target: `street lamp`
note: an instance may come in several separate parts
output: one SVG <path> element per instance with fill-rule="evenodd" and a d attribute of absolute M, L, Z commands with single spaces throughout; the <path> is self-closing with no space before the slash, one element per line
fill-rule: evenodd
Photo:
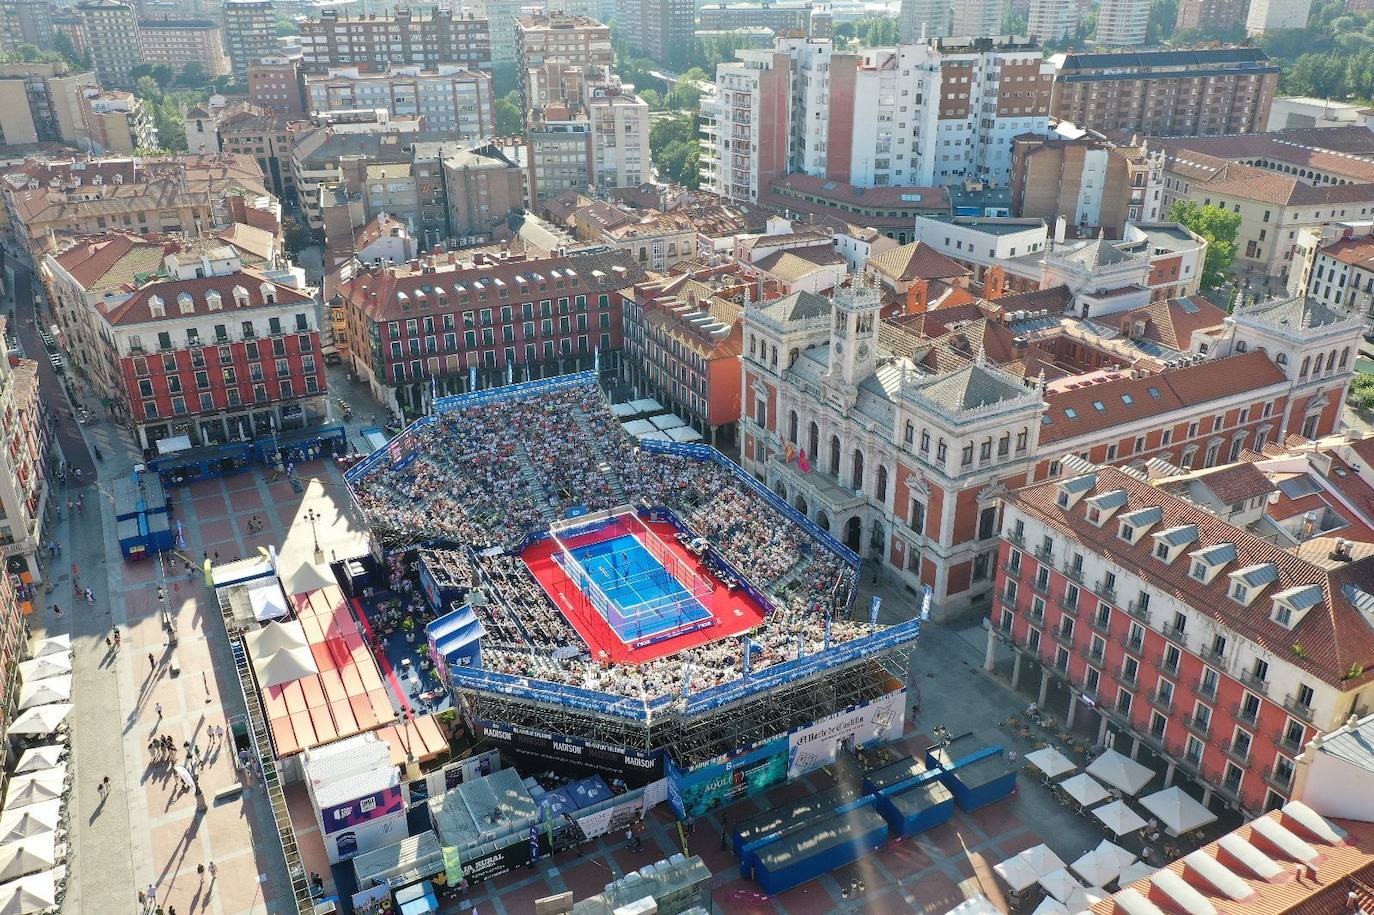
<path fill-rule="evenodd" d="M 317 563 L 322 557 L 322 551 L 319 544 L 316 523 L 322 518 L 315 509 L 311 508 L 305 512 L 303 517 L 310 523 L 314 542 L 314 550 L 315 556 Z"/>

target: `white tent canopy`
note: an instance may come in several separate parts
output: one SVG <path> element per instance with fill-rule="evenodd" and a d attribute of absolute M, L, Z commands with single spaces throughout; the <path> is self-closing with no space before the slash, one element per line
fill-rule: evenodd
<path fill-rule="evenodd" d="M 1101 781 L 1129 795 L 1135 795 L 1147 785 L 1154 777 L 1155 773 L 1147 767 L 1112 749 L 1107 749 L 1087 767 L 1086 771 Z"/>
<path fill-rule="evenodd" d="M 264 689 L 304 678 L 319 673 L 318 667 L 308 646 L 279 650 L 263 660 L 253 659 L 260 687 Z"/>
<path fill-rule="evenodd" d="M 1077 771 L 1078 765 L 1051 745 L 1038 750 L 1034 751 L 1025 755 L 1024 760 L 1046 775 L 1046 777 L 1053 779 Z"/>
<path fill-rule="evenodd" d="M 72 648 L 70 635 L 62 634 L 43 639 L 34 644 L 33 657 L 38 658 L 53 654 L 65 652 L 69 654 Z"/>
<path fill-rule="evenodd" d="M 25 751 L 20 757 L 15 769 L 16 774 L 28 773 L 45 770 L 61 764 L 66 749 L 59 745 L 54 744 L 31 748 Z"/>
<path fill-rule="evenodd" d="M 253 657 L 268 656 L 279 650 L 309 646 L 302 624 L 298 621 L 293 620 L 286 622 L 270 622 L 259 629 L 248 633 L 243 637 L 250 653 Z"/>
<path fill-rule="evenodd" d="M 1061 902 L 1065 902 L 1074 891 L 1082 888 L 1082 884 L 1066 869 L 1061 868 L 1041 877 L 1038 881 L 1040 885 L 1048 894 Z"/>
<path fill-rule="evenodd" d="M 1098 886 L 1076 888 L 1064 902 L 1065 907 L 1072 915 L 1087 912 L 1098 902 L 1108 898 L 1111 895 Z"/>
<path fill-rule="evenodd" d="M 259 621 L 279 619 L 288 615 L 286 599 L 278 582 L 274 579 L 262 584 L 248 589 L 247 594 L 254 618 Z"/>
<path fill-rule="evenodd" d="M 45 801 L 61 798 L 65 790 L 66 767 L 64 765 L 50 769 L 18 776 L 12 779 L 7 787 L 5 797 L 5 810 L 16 809 Z"/>
<path fill-rule="evenodd" d="M 1105 800 L 1110 796 L 1107 790 L 1098 782 L 1086 773 L 1081 773 L 1061 782 L 1059 787 L 1082 807 L 1090 807 Z"/>
<path fill-rule="evenodd" d="M 1030 865 L 1017 855 L 993 866 L 994 871 L 1013 893 L 1020 893 L 1034 885 L 1038 879 L 1038 875 L 1031 869 Z"/>
<path fill-rule="evenodd" d="M 337 587 L 337 583 L 326 567 L 318 565 L 311 561 L 303 560 L 293 573 L 282 578 L 283 588 L 287 594 L 296 595 L 319 590 L 329 587 Z M 283 602 L 280 616 L 286 615 L 286 607 Z M 258 605 L 254 602 L 253 607 L 256 615 Z M 255 592 L 250 591 L 249 596 L 251 601 Z"/>
<path fill-rule="evenodd" d="M 70 713 L 73 706 L 67 703 L 38 706 L 22 712 L 10 726 L 9 733 L 13 735 L 44 735 L 53 733 Z"/>
<path fill-rule="evenodd" d="M 71 651 L 57 653 L 53 653 L 43 657 L 21 662 L 18 667 L 22 680 L 26 683 L 31 681 L 72 672 L 72 656 Z"/>
<path fill-rule="evenodd" d="M 641 437 L 647 434 L 655 431 L 656 427 L 647 420 L 639 419 L 623 423 L 623 427 L 626 433 L 632 436 Z"/>
<path fill-rule="evenodd" d="M 49 832 L 16 842 L 0 846 L 0 881 L 8 881 L 51 868 L 56 862 L 56 841 L 54 833 Z"/>
<path fill-rule="evenodd" d="M 1206 807 L 1175 785 L 1140 799 L 1139 804 L 1159 819 L 1170 835 L 1177 836 L 1216 821 L 1217 817 Z"/>
<path fill-rule="evenodd" d="M 651 417 L 649 421 L 657 428 L 664 431 L 675 428 L 686 426 L 687 422 L 683 419 L 675 414 L 669 413 Z"/>
<path fill-rule="evenodd" d="M 1092 814 L 1103 823 L 1111 833 L 1119 837 L 1140 830 L 1146 826 L 1146 822 L 1122 801 L 1117 801 L 1093 809 Z"/>
<path fill-rule="evenodd" d="M 666 433 L 672 441 L 681 443 L 698 441 L 702 440 L 703 436 L 690 426 L 683 426 L 666 430 Z"/>
<path fill-rule="evenodd" d="M 56 870 L 48 870 L 5 884 L 0 884 L 0 915 L 24 915 L 53 908 L 57 905 L 57 887 L 59 883 Z"/>
<path fill-rule="evenodd" d="M 1141 860 L 1124 868 L 1118 878 L 1118 887 L 1123 889 L 1133 883 L 1150 876 L 1158 869 Z"/>
<path fill-rule="evenodd" d="M 1001 915 L 1001 910 L 982 894 L 976 894 L 948 911 L 945 915 Z"/>
<path fill-rule="evenodd" d="M 71 698 L 73 678 L 70 673 L 24 683 L 20 691 L 19 706 L 20 710 L 57 703 L 68 702 Z"/>
<path fill-rule="evenodd" d="M 0 844 L 18 841 L 45 833 L 55 832 L 61 821 L 61 802 L 57 799 L 13 810 L 6 810 L 0 817 Z"/>
<path fill-rule="evenodd" d="M 642 414 L 655 413 L 663 411 L 663 405 L 656 400 L 651 398 L 644 398 L 635 400 L 629 402 L 629 405 L 637 412 Z"/>
<path fill-rule="evenodd" d="M 1071 868 L 1088 886 L 1103 886 L 1119 876 L 1123 868 L 1134 862 L 1136 856 L 1108 840 L 1103 840 L 1099 845 L 1082 856 L 1071 864 Z"/>

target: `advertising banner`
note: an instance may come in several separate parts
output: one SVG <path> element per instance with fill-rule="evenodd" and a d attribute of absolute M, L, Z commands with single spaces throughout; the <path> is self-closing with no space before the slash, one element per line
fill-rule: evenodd
<path fill-rule="evenodd" d="M 629 788 L 638 788 L 663 777 L 663 766 L 661 757 L 601 743 L 520 727 L 505 725 L 479 718 L 477 724 L 483 736 L 491 743 L 499 747 L 503 757 L 518 767 L 523 763 L 533 770 L 553 764 L 556 769 L 577 774 L 598 773 L 623 780 Z"/>
<path fill-rule="evenodd" d="M 616 835 L 622 832 L 644 813 L 644 797 L 640 795 L 621 804 L 600 810 L 585 816 L 576 817 L 578 825 L 588 840 L 607 834 Z"/>
<path fill-rule="evenodd" d="M 787 774 L 788 740 L 784 737 L 769 741 L 751 749 L 684 772 L 669 762 L 669 799 L 680 816 L 698 816 L 717 808 L 725 806 L 743 797 L 755 794 L 783 781 Z"/>
<path fill-rule="evenodd" d="M 834 762 L 838 748 L 843 744 L 860 747 L 894 738 L 904 731 L 907 691 L 900 689 L 867 703 L 821 719 L 812 725 L 792 732 L 787 738 L 788 748 L 787 778 L 793 778 Z"/>
<path fill-rule="evenodd" d="M 405 803 L 400 786 L 395 786 L 346 803 L 321 809 L 321 819 L 325 833 L 329 834 L 354 827 L 373 820 L 381 818 L 404 809 Z"/>

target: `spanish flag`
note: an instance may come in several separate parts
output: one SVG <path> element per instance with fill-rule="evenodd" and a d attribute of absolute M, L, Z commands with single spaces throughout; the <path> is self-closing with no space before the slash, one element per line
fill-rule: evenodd
<path fill-rule="evenodd" d="M 803 473 L 811 473 L 811 468 L 810 463 L 807 457 L 805 449 L 802 449 L 799 454 L 798 459 L 798 463 L 799 467 Z"/>

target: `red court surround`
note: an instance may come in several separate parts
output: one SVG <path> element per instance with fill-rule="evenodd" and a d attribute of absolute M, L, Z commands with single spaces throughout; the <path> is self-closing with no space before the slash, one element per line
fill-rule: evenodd
<path fill-rule="evenodd" d="M 677 529 L 667 522 L 645 522 L 672 553 L 716 585 L 714 592 L 699 598 L 716 621 L 715 625 L 669 638 L 638 649 L 632 649 L 620 640 L 610 626 L 585 599 L 581 592 L 566 576 L 552 556 L 559 551 L 550 537 L 526 549 L 522 557 L 531 572 L 565 617 L 589 646 L 593 658 L 604 657 L 616 663 L 639 663 L 671 655 L 683 650 L 742 633 L 760 624 L 764 618 L 763 608 L 738 588 L 732 595 L 699 561 L 676 540 Z M 617 524 L 564 540 L 565 546 L 574 547 L 604 541 L 629 532 L 627 527 Z"/>

